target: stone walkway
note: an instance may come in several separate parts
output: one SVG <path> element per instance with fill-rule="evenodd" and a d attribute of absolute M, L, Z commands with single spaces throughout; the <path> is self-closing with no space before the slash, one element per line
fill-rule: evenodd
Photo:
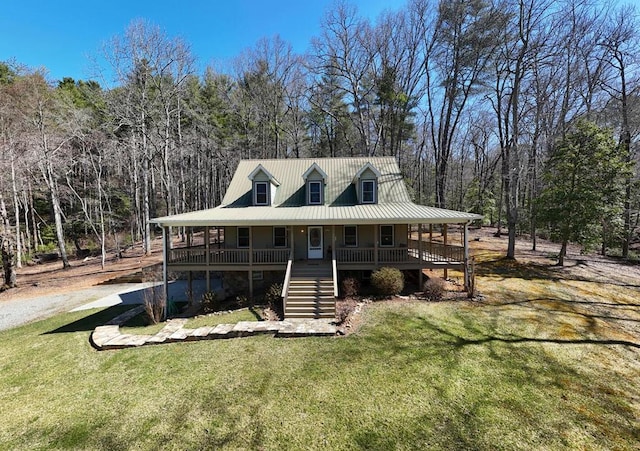
<path fill-rule="evenodd" d="M 139 306 L 124 313 L 115 318 L 105 325 L 97 327 L 92 333 L 90 339 L 91 344 L 98 350 L 119 349 L 147 345 L 188 341 L 219 339 L 246 337 L 261 334 L 269 334 L 276 337 L 336 336 L 337 330 L 336 326 L 325 319 L 302 319 L 278 321 L 243 321 L 233 324 L 219 324 L 214 326 L 191 329 L 183 328 L 188 319 L 181 318 L 168 320 L 165 326 L 155 335 L 124 334 L 120 332 L 120 325 L 145 310 L 143 306 Z"/>

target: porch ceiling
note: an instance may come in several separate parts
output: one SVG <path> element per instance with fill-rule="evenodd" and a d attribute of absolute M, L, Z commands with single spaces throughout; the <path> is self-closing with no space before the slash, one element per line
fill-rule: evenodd
<path fill-rule="evenodd" d="M 309 225 L 379 224 L 418 223 L 430 224 L 463 223 L 483 218 L 480 215 L 419 205 L 409 202 L 400 202 L 371 205 L 333 206 L 299 206 L 295 207 L 261 206 L 240 207 L 222 206 L 211 209 L 164 217 L 156 218 L 151 221 L 164 227 L 187 226 L 247 226 L 270 225 Z"/>

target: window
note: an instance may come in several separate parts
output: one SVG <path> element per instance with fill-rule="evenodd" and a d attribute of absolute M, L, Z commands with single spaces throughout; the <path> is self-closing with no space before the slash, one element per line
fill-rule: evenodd
<path fill-rule="evenodd" d="M 361 196 L 363 204 L 372 203 L 376 203 L 376 197 L 375 192 L 376 184 L 375 180 L 361 180 Z"/>
<path fill-rule="evenodd" d="M 394 242 L 394 225 L 380 225 L 380 246 L 393 246 Z"/>
<path fill-rule="evenodd" d="M 309 181 L 308 184 L 308 205 L 318 205 L 322 204 L 322 182 L 318 181 Z"/>
<path fill-rule="evenodd" d="M 254 205 L 269 205 L 269 197 L 268 182 L 254 182 Z"/>
<path fill-rule="evenodd" d="M 238 230 L 237 241 L 237 247 L 240 248 L 248 248 L 250 243 L 250 229 L 247 227 L 238 227 L 237 232 Z"/>
<path fill-rule="evenodd" d="M 357 247 L 357 226 L 345 225 L 344 228 L 344 245 L 347 247 Z"/>
<path fill-rule="evenodd" d="M 273 230 L 273 239 L 274 247 L 286 247 L 287 245 L 287 231 L 286 227 L 274 227 Z"/>
<path fill-rule="evenodd" d="M 257 281 L 263 280 L 264 277 L 263 272 L 264 271 L 252 271 L 252 280 Z"/>

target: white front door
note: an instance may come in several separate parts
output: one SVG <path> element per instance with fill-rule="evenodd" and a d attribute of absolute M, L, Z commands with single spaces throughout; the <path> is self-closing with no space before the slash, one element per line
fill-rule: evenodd
<path fill-rule="evenodd" d="M 308 259 L 323 259 L 323 231 L 322 227 L 318 226 L 309 226 L 307 231 L 308 239 Z"/>

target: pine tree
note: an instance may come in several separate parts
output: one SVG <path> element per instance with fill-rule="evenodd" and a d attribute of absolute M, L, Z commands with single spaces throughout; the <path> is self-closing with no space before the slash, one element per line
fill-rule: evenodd
<path fill-rule="evenodd" d="M 572 131 L 560 143 L 548 162 L 543 175 L 544 188 L 538 200 L 539 217 L 549 225 L 552 237 L 562 243 L 557 265 L 563 266 L 568 242 L 573 241 L 584 246 L 592 245 L 601 235 L 600 228 L 602 223 L 615 215 L 619 215 L 622 207 L 624 190 L 624 179 L 629 167 L 619 153 L 611 132 L 585 120 L 579 120 Z"/>

